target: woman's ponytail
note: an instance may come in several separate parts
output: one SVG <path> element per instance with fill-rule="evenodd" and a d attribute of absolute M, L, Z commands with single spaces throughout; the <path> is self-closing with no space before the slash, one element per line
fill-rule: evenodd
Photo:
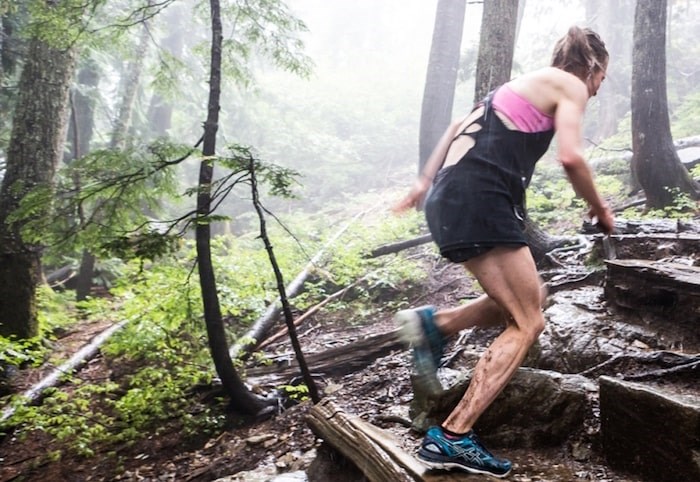
<path fill-rule="evenodd" d="M 584 80 L 594 73 L 595 71 L 603 69 L 607 63 L 609 55 L 604 43 L 597 33 L 588 28 L 582 28 L 577 26 L 573 26 L 568 30 L 567 34 L 556 43 L 552 57 L 551 65 L 571 73 Z"/>

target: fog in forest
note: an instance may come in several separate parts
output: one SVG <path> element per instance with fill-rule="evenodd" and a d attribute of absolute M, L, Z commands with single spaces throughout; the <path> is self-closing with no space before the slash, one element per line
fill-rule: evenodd
<path fill-rule="evenodd" d="M 226 155 L 226 145 L 237 143 L 253 147 L 262 159 L 300 171 L 299 200 L 287 205 L 287 209 L 319 208 L 329 201 L 343 203 L 362 191 L 409 187 L 417 168 L 421 106 L 437 4 L 436 0 L 289 0 L 288 7 L 309 29 L 296 35 L 305 44 L 297 53 L 310 59 L 310 75 L 301 76 L 273 66 L 269 59 L 255 55 L 241 64 L 224 66 L 218 145 L 222 155 Z M 629 102 L 634 1 L 616 1 L 618 12 L 599 0 L 572 1 L 528 0 L 520 3 L 524 7 L 515 49 L 512 76 L 548 65 L 554 44 L 571 25 L 592 26 L 603 35 L 611 55 L 607 78 L 597 98 L 589 102 L 584 128 L 588 148 L 607 142 L 614 149 L 630 149 Z M 131 132 L 135 142 L 147 142 L 146 131 L 164 129 L 148 119 L 148 109 L 155 92 L 174 106 L 167 134 L 179 142 L 194 146 L 201 133 L 207 110 L 210 33 L 208 10 L 194 0 L 174 2 L 149 21 L 150 42 Z M 674 130 L 675 113 L 683 113 L 685 122 L 674 134 L 690 136 L 696 108 L 700 65 L 696 42 L 700 21 L 700 1 L 670 1 L 667 43 L 669 110 Z M 121 75 L 137 42 L 138 28 L 132 27 L 125 41 L 92 53 L 101 71 L 93 148 L 107 146 L 120 102 Z M 474 76 L 483 3 L 467 1 L 458 83 L 452 117 L 464 116 L 470 110 L 474 95 Z M 224 48 L 239 35 L 231 18 L 224 16 Z M 197 159 L 190 159 L 182 179 L 190 186 L 196 182 Z"/>
<path fill-rule="evenodd" d="M 377 188 L 409 185 L 415 172 L 418 158 L 418 130 L 422 98 L 437 2 L 421 0 L 398 1 L 342 0 L 330 2 L 319 0 L 292 0 L 289 6 L 310 29 L 301 36 L 315 67 L 307 80 L 288 73 L 266 68 L 258 73 L 256 87 L 237 96 L 242 105 L 225 104 L 222 112 L 225 120 L 221 131 L 225 139 L 252 144 L 265 156 L 276 162 L 292 165 L 304 175 L 303 198 L 328 197 L 338 199 L 337 184 L 331 180 L 332 192 L 325 192 L 322 185 L 342 172 L 349 176 L 341 192 L 356 192 L 358 187 Z M 629 124 L 629 87 L 634 9 L 632 2 L 619 2 L 627 8 L 612 16 L 614 38 L 605 37 L 610 25 L 601 25 L 595 2 L 532 0 L 526 2 L 516 44 L 512 75 L 548 65 L 554 44 L 571 25 L 592 26 L 606 39 L 611 56 L 607 78 L 598 98 L 589 102 L 585 138 L 596 143 L 602 140 L 596 133 L 598 104 L 601 100 L 618 106 L 620 122 Z M 691 41 L 698 26 L 691 13 L 700 9 L 697 2 L 672 2 L 668 45 L 668 83 L 671 115 L 691 91 L 697 92 L 697 73 L 687 71 L 688 60 L 683 45 Z M 474 75 L 482 10 L 481 2 L 467 2 L 459 79 L 456 91 L 453 117 L 465 115 L 471 107 L 474 94 Z M 252 106 L 265 107 L 264 118 L 244 119 L 235 114 Z M 624 134 L 617 147 L 630 148 L 629 134 Z"/>

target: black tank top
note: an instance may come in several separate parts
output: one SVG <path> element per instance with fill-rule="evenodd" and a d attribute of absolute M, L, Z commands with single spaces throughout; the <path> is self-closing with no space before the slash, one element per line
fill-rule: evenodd
<path fill-rule="evenodd" d="M 531 180 L 537 162 L 547 151 L 554 135 L 554 129 L 540 132 L 525 132 L 508 129 L 497 115 L 490 102 L 495 91 L 489 94 L 480 105 L 484 105 L 484 115 L 475 121 L 482 125 L 482 129 L 476 132 L 458 134 L 474 138 L 475 144 L 457 164 L 470 164 L 475 165 L 484 164 L 500 173 L 506 180 L 507 185 L 515 203 L 521 206 L 524 202 L 524 193 Z"/>

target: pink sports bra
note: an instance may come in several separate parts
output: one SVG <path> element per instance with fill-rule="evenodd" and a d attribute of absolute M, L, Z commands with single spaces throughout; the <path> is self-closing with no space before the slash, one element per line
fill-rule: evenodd
<path fill-rule="evenodd" d="M 546 131 L 554 129 L 554 117 L 541 112 L 527 100 L 515 92 L 505 83 L 501 88 L 497 89 L 492 100 L 492 104 L 495 110 L 503 114 L 510 119 L 518 130 L 529 133 Z"/>

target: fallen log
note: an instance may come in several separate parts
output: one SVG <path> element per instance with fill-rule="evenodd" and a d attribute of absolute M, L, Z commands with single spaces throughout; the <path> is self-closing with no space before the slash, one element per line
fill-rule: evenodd
<path fill-rule="evenodd" d="M 620 374 L 625 379 L 634 379 L 641 370 L 645 370 L 645 373 L 655 373 L 668 370 L 672 373 L 678 366 L 683 370 L 700 362 L 700 355 L 693 355 L 663 350 L 653 352 L 634 354 L 621 354 L 610 358 L 599 364 L 578 373 L 588 377 L 598 377 L 602 375 L 609 375 L 611 376 Z"/>
<path fill-rule="evenodd" d="M 674 256 L 694 258 L 700 257 L 700 233 L 657 233 L 643 234 L 616 234 L 609 236 L 615 247 L 618 258 L 627 259 L 637 259 L 658 260 Z M 602 246 L 603 235 L 599 234 L 593 238 L 594 248 L 591 255 L 600 259 L 604 258 Z"/>
<path fill-rule="evenodd" d="M 368 257 L 372 258 L 379 257 L 384 255 L 396 253 L 409 248 L 425 244 L 432 241 L 432 236 L 428 233 L 427 235 L 423 235 L 410 239 L 394 243 L 383 245 L 371 251 Z"/>
<path fill-rule="evenodd" d="M 353 415 L 349 415 L 331 400 L 325 399 L 310 409 L 307 418 L 307 422 L 314 433 L 325 441 L 354 463 L 371 482 L 399 481 L 410 482 L 416 480 L 424 480 L 423 476 L 426 471 L 425 467 L 410 455 L 401 449 L 389 433 L 364 421 Z"/>
<path fill-rule="evenodd" d="M 666 369 L 655 370 L 639 374 L 630 375 L 624 377 L 625 380 L 640 381 L 652 380 L 660 378 L 666 378 L 670 376 L 680 376 L 689 374 L 692 375 L 694 380 L 698 380 L 698 373 L 700 373 L 700 360 L 696 360 L 696 361 Z"/>
<path fill-rule="evenodd" d="M 52 288 L 65 287 L 66 283 L 67 283 L 77 276 L 77 272 L 72 265 L 68 265 L 60 268 L 46 275 L 46 283 Z"/>
<path fill-rule="evenodd" d="M 398 329 L 384 333 L 359 339 L 338 347 L 328 349 L 321 352 L 306 354 L 306 361 L 311 371 L 315 374 L 330 376 L 340 376 L 357 371 L 369 365 L 376 359 L 387 355 L 393 351 L 403 349 L 405 345 L 399 340 Z M 273 374 L 277 377 L 291 377 L 299 374 L 299 366 L 290 352 L 273 361 L 272 365 L 247 368 L 246 373 L 249 378 Z"/>
<path fill-rule="evenodd" d="M 271 304 L 270 304 L 262 316 L 255 321 L 247 333 L 241 337 L 239 342 L 230 347 L 229 352 L 232 359 L 243 358 L 247 358 L 258 345 L 264 341 L 268 333 L 277 320 L 282 311 L 282 305 L 279 297 Z M 333 245 L 348 228 L 361 216 L 365 214 L 365 211 L 356 215 L 353 219 L 340 229 L 310 261 L 305 267 L 285 289 L 285 293 L 288 299 L 290 299 L 298 295 L 303 291 L 303 287 L 309 277 L 319 263 L 323 260 L 329 247 Z"/>
<path fill-rule="evenodd" d="M 68 375 L 72 373 L 83 365 L 97 354 L 102 344 L 112 335 L 126 324 L 129 320 L 125 320 L 105 330 L 94 338 L 88 344 L 83 347 L 66 362 L 54 369 L 51 373 L 29 389 L 22 393 L 20 397 L 26 404 L 35 403 L 39 401 L 42 396 L 45 389 L 59 384 L 63 376 Z M 15 412 L 15 408 L 12 404 L 4 408 L 0 417 L 0 422 L 7 420 Z"/>
<path fill-rule="evenodd" d="M 362 280 L 358 280 L 342 289 L 337 291 L 330 295 L 320 302 L 312 307 L 294 320 L 295 327 L 298 327 L 304 321 L 319 310 L 326 304 L 335 299 L 342 296 L 359 283 Z M 285 327 L 258 345 L 258 349 L 261 349 L 273 343 L 288 334 L 288 329 L 285 325 Z"/>
<path fill-rule="evenodd" d="M 700 222 L 692 220 L 668 219 L 636 220 L 628 220 L 621 218 L 615 218 L 614 233 L 618 235 L 668 233 L 691 233 L 700 234 Z M 583 234 L 599 234 L 600 230 L 588 221 L 585 221 L 581 227 Z"/>
<path fill-rule="evenodd" d="M 632 149 L 626 149 L 623 151 L 616 155 L 594 158 L 588 160 L 589 165 L 595 168 L 600 165 L 613 161 L 621 160 L 626 161 L 631 161 L 633 154 Z M 680 150 L 692 147 L 700 146 L 700 136 L 691 136 L 673 141 L 673 143 L 676 150 Z M 687 163 L 686 166 L 689 170 L 691 168 L 693 163 Z"/>

